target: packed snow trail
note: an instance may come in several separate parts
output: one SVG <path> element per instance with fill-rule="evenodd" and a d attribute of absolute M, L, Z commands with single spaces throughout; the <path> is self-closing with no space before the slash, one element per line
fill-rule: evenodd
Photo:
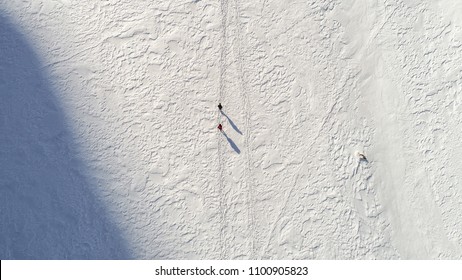
<path fill-rule="evenodd" d="M 220 201 L 220 205 L 219 209 L 221 218 L 220 221 L 220 244 L 221 248 L 220 259 L 225 259 L 226 249 L 226 243 L 224 239 L 224 233 L 226 221 L 225 217 L 224 200 L 224 179 L 225 181 L 224 172 L 224 152 L 223 148 L 224 142 L 223 135 L 222 131 L 219 131 L 218 136 L 219 171 L 220 172 L 219 181 L 219 194 L 218 198 Z M 226 88 L 225 85 L 226 70 L 226 66 L 227 38 L 227 1 L 223 0 L 221 2 L 221 18 L 222 16 L 221 27 L 222 31 L 221 38 L 220 61 L 220 68 L 219 91 L 219 100 L 218 100 L 220 104 L 225 102 L 224 97 Z M 222 125 L 222 117 L 221 110 L 218 110 L 218 123 Z"/>
<path fill-rule="evenodd" d="M 245 163 L 246 167 L 245 174 L 245 185 L 244 187 L 247 191 L 246 199 L 247 201 L 246 205 L 248 213 L 248 231 L 250 252 L 249 253 L 249 259 L 255 259 L 256 257 L 254 239 L 255 228 L 254 209 L 254 193 L 252 179 L 252 166 L 251 164 L 252 160 L 250 143 L 251 127 L 250 122 L 251 108 L 248 95 L 249 93 L 247 87 L 246 87 L 244 63 L 244 53 L 241 46 L 244 42 L 243 34 L 244 30 L 241 22 L 240 13 L 240 4 L 238 0 L 233 1 L 235 5 L 236 41 L 235 47 L 236 47 L 235 53 L 237 57 L 237 67 L 239 79 L 239 90 L 241 94 L 243 114 L 244 114 L 245 126 L 244 138 L 245 152 Z"/>

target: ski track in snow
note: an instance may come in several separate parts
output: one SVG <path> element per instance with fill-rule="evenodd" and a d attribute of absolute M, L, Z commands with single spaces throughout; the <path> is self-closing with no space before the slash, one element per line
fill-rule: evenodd
<path fill-rule="evenodd" d="M 2 204 L 0 258 L 45 258 L 40 252 L 50 238 L 40 243 L 38 236 L 59 236 L 58 228 L 75 229 L 75 236 L 87 236 L 105 253 L 142 259 L 454 259 L 462 258 L 462 174 L 459 167 L 462 157 L 460 134 L 462 127 L 462 37 L 461 4 L 455 0 L 398 0 L 360 1 L 356 0 L 278 1 L 274 0 L 156 1 L 12 1 L 0 0 L 0 13 L 9 20 L 37 55 L 36 68 L 43 72 L 43 80 L 30 81 L 42 92 L 49 91 L 57 106 L 31 95 L 25 108 L 12 116 L 38 116 L 38 127 L 18 127 L 18 132 L 0 136 Z M 9 149 L 31 162 L 40 161 L 43 150 L 68 145 L 69 160 L 65 160 L 60 147 L 46 166 L 60 166 L 61 173 L 51 182 L 87 191 L 101 207 L 76 212 L 77 194 L 46 187 L 26 211 L 46 211 L 44 226 L 18 214 L 11 201 L 28 202 L 28 196 L 19 186 L 39 182 L 33 176 L 46 169 L 22 174 Z M 67 242 L 63 232 L 53 258 L 81 258 L 93 248 L 83 239 Z M 63 114 L 58 125 L 62 136 L 46 137 L 52 123 L 34 143 L 24 135 L 27 129 L 35 133 L 48 122 L 43 109 L 49 107 Z M 8 78 L 8 60 L 0 63 L 0 82 L 5 77 L 12 81 L 0 83 L 1 90 L 31 90 Z M 13 122 L 7 108 L 0 105 L 0 128 L 10 128 Z M 121 235 L 111 239 L 97 230 L 112 226 Z M 105 251 L 101 247 L 109 241 L 125 242 Z M 44 205 L 61 209 L 64 214 L 53 216 Z M 359 161 L 356 151 L 365 152 L 368 161 Z M 225 134 L 216 131 L 218 123 L 223 124 Z M 27 149 L 18 146 L 21 142 L 32 143 Z M 224 106 L 222 115 L 217 108 L 217 100 Z M 91 219 L 104 212 L 107 219 Z M 128 251 L 114 254 L 118 247 Z"/>
<path fill-rule="evenodd" d="M 239 82 L 240 86 L 239 88 L 243 105 L 245 125 L 245 133 L 244 135 L 245 139 L 244 143 L 245 149 L 245 163 L 246 167 L 245 174 L 245 189 L 247 189 L 247 194 L 245 199 L 248 201 L 246 205 L 248 213 L 249 240 L 250 248 L 249 259 L 255 259 L 254 237 L 255 225 L 253 209 L 255 208 L 253 201 L 254 201 L 252 177 L 251 176 L 252 153 L 250 145 L 250 135 L 251 131 L 250 118 L 251 109 L 246 85 L 244 63 L 243 59 L 244 53 L 241 48 L 241 44 L 243 43 L 242 35 L 243 29 L 240 22 L 239 1 L 235 0 L 236 20 L 236 30 L 237 36 L 236 51 L 238 67 Z"/>
<path fill-rule="evenodd" d="M 224 97 L 225 89 L 226 63 L 227 41 L 227 31 L 228 4 L 226 0 L 222 0 L 221 3 L 222 25 L 222 40 L 220 60 L 220 77 L 219 102 L 225 103 Z M 223 235 L 224 233 L 225 215 L 223 207 L 223 200 L 225 199 L 223 190 L 224 186 L 224 179 L 225 181 L 224 172 L 223 155 L 222 146 L 224 141 L 222 133 L 218 133 L 219 143 L 220 171 L 219 186 L 220 190 L 219 193 L 220 205 L 221 221 L 220 238 L 221 250 L 220 259 L 224 259 L 226 256 L 226 243 Z M 222 116 L 221 112 L 218 112 L 219 119 L 218 123 L 222 123 Z"/>

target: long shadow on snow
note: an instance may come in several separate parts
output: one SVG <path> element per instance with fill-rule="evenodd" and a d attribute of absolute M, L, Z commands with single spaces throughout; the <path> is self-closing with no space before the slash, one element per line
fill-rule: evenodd
<path fill-rule="evenodd" d="M 232 127 L 233 129 L 241 135 L 242 135 L 242 133 L 232 120 L 222 111 L 220 112 L 225 116 Z"/>
<path fill-rule="evenodd" d="M 227 136 L 227 135 L 224 131 L 223 134 L 226 138 L 230 145 L 234 150 L 236 153 L 240 154 L 241 151 L 240 150 L 233 140 Z"/>
<path fill-rule="evenodd" d="M 85 175 L 85 166 L 79 158 L 63 113 L 51 89 L 50 83 L 42 75 L 39 61 L 25 39 L 6 18 L 0 15 L 0 214 L 0 259 L 126 259 L 131 257 L 121 233 L 111 220 L 102 201 L 95 196 L 95 187 Z"/>

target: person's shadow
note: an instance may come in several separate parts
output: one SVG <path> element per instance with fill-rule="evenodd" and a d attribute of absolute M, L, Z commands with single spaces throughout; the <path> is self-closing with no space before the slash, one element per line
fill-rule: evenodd
<path fill-rule="evenodd" d="M 242 135 L 242 133 L 232 120 L 231 120 L 227 114 L 226 114 L 221 110 L 222 115 L 226 117 L 228 121 L 234 130 L 241 135 Z"/>
<path fill-rule="evenodd" d="M 233 140 L 227 136 L 227 135 L 224 131 L 222 132 L 225 137 L 230 145 L 237 154 L 240 154 L 241 151 L 240 150 Z"/>
<path fill-rule="evenodd" d="M 21 33 L 4 17 L 0 14 L 0 214 L 0 259 L 130 259 L 131 255 L 122 234 L 109 214 L 103 201 L 96 196 L 96 187 L 89 178 L 83 159 L 79 157 L 77 148 L 73 141 L 69 125 L 48 80 L 42 72 L 40 63 L 31 47 Z"/>

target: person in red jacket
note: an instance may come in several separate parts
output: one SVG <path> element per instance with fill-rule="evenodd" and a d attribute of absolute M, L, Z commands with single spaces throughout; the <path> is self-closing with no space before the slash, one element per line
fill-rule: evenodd
<path fill-rule="evenodd" d="M 220 125 L 219 123 L 218 128 L 221 132 L 222 131 L 222 127 L 223 128 L 221 123 Z"/>

